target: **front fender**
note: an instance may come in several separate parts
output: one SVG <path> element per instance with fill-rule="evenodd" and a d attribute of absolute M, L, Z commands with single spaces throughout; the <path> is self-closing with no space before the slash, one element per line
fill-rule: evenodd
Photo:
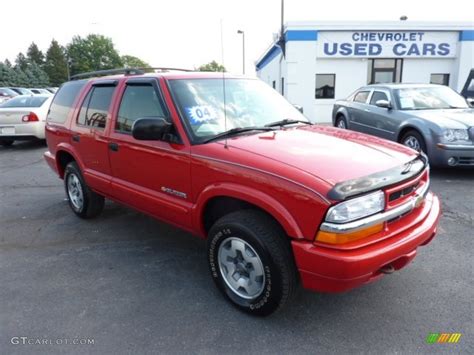
<path fill-rule="evenodd" d="M 233 183 L 214 183 L 203 190 L 200 194 L 193 209 L 193 223 L 196 230 L 199 230 L 202 236 L 206 236 L 205 229 L 203 223 L 203 216 L 206 204 L 214 197 L 229 197 L 241 200 L 257 206 L 271 215 L 280 223 L 288 236 L 299 239 L 303 239 L 303 233 L 295 220 L 291 214 L 282 204 L 272 197 L 267 194 L 255 189 Z"/>

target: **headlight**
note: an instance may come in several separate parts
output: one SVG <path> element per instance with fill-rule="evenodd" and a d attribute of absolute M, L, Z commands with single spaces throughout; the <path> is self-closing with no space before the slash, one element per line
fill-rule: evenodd
<path fill-rule="evenodd" d="M 383 210 L 385 203 L 385 199 L 383 191 L 379 191 L 369 194 L 340 203 L 330 208 L 327 214 L 326 219 L 327 222 L 338 223 L 344 223 L 356 220 L 368 216 L 372 215 Z"/>
<path fill-rule="evenodd" d="M 468 131 L 465 129 L 447 129 L 443 131 L 442 139 L 446 142 L 450 142 L 448 143 L 459 141 L 467 141 L 469 140 Z"/>

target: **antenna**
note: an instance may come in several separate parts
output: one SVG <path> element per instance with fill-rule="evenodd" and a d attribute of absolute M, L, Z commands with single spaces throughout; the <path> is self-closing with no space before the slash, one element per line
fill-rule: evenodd
<path fill-rule="evenodd" d="M 221 39 L 221 53 L 222 59 L 221 57 L 222 65 L 222 72 L 223 92 L 224 113 L 224 130 L 227 131 L 227 124 L 226 103 L 226 92 L 225 73 L 224 54 L 224 50 L 223 29 L 223 21 L 222 17 L 220 21 Z M 227 137 L 225 137 L 224 146 L 224 148 L 228 148 L 227 141 Z"/>

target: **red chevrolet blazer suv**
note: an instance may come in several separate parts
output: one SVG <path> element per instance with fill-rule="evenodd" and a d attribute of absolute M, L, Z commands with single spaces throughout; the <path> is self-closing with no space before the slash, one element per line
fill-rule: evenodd
<path fill-rule="evenodd" d="M 242 310 L 257 315 L 268 315 L 287 303 L 300 282 L 305 289 L 323 292 L 342 292 L 373 281 L 407 265 L 415 256 L 419 247 L 430 242 L 435 235 L 440 214 L 440 201 L 429 189 L 429 166 L 426 156 L 405 146 L 360 133 L 312 124 L 304 115 L 275 91 L 257 79 L 213 73 L 160 70 L 149 73 L 128 69 L 83 74 L 64 84 L 55 95 L 47 119 L 46 136 L 49 149 L 44 155 L 48 164 L 63 180 L 70 207 L 80 218 L 93 218 L 101 213 L 106 198 L 131 207 L 188 231 L 207 240 L 207 260 L 212 278 L 228 300 Z"/>

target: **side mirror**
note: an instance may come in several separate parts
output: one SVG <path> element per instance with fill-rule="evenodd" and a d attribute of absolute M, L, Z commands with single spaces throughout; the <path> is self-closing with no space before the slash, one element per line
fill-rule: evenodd
<path fill-rule="evenodd" d="M 161 117 L 152 117 L 148 118 L 143 118 L 137 119 L 134 123 L 132 127 L 132 135 L 135 139 L 140 140 L 163 140 L 165 135 L 171 132 L 173 124 L 167 121 Z"/>
<path fill-rule="evenodd" d="M 304 112 L 303 111 L 303 107 L 299 105 L 295 105 L 297 104 L 293 105 L 298 111 L 303 114 Z"/>
<path fill-rule="evenodd" d="M 468 104 L 470 107 L 474 107 L 474 98 L 469 97 L 467 98 L 466 99 L 466 100 Z"/>
<path fill-rule="evenodd" d="M 376 106 L 382 108 L 391 109 L 392 107 L 390 101 L 386 100 L 380 100 L 376 101 Z"/>

